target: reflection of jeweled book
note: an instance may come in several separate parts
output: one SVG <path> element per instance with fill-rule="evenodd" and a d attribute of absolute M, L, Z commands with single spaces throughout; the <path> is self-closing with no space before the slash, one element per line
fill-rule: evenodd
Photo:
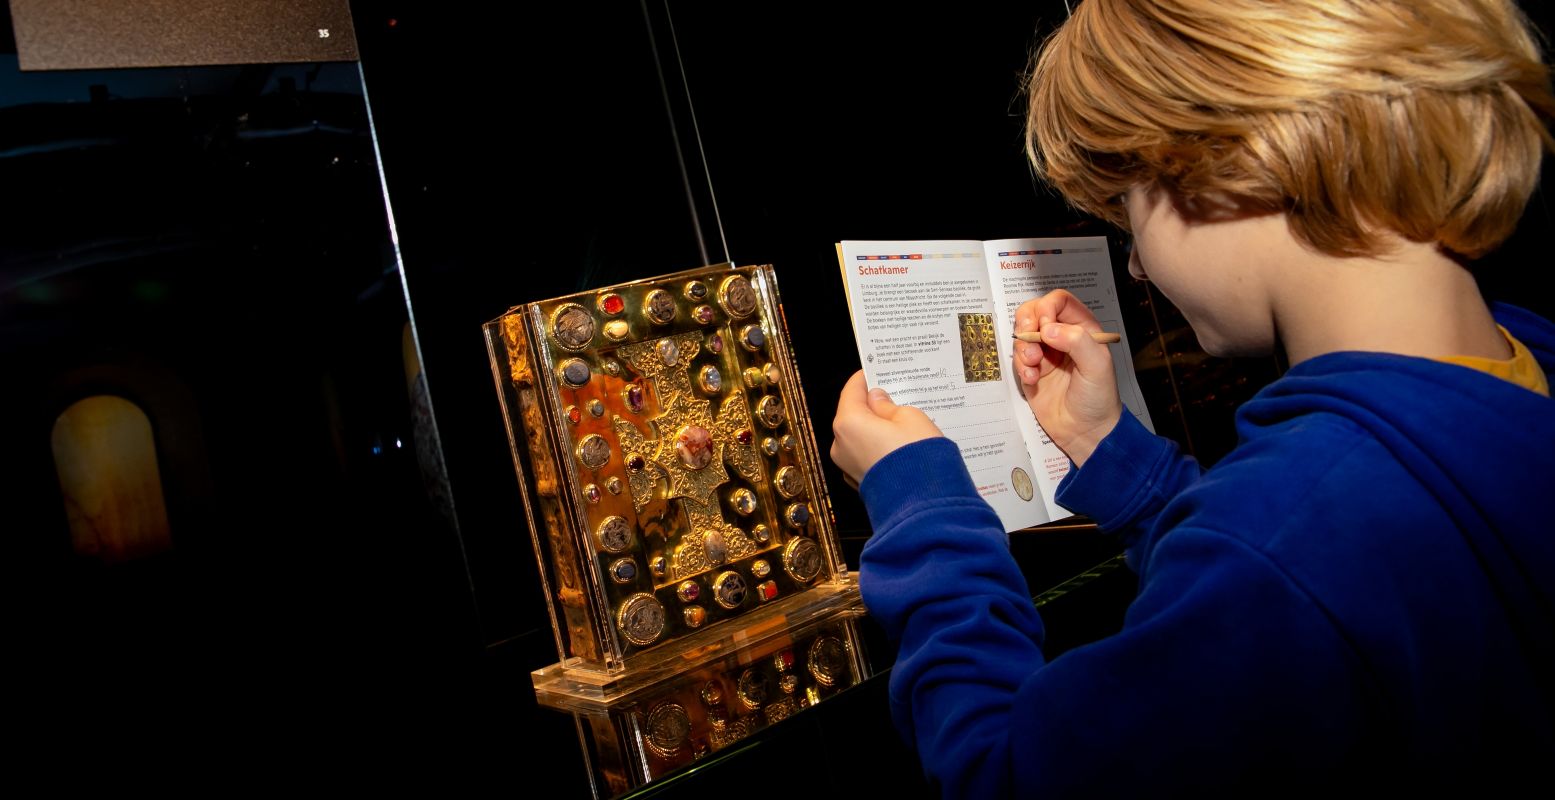
<path fill-rule="evenodd" d="M 844 241 L 837 245 L 854 330 L 868 385 L 888 390 L 896 403 L 922 408 L 958 446 L 978 489 L 1010 531 L 1068 517 L 1072 513 L 1053 502 L 1053 492 L 1070 467 L 1069 459 L 1044 434 L 1025 403 L 1011 363 L 1015 310 L 1024 302 L 1058 288 L 1068 289 L 1085 303 L 1106 330 L 1124 335 L 1111 351 L 1124 404 L 1148 427 L 1152 426 L 1135 378 L 1105 237 L 975 241 Z"/>
<path fill-rule="evenodd" d="M 856 602 L 857 593 L 836 547 L 819 459 L 785 331 L 772 268 L 719 265 L 519 306 L 484 327 L 557 637 L 560 663 L 533 675 L 537 687 L 601 700 L 674 673 L 692 650 L 700 655 Z"/>
<path fill-rule="evenodd" d="M 759 730 L 835 696 L 870 676 L 853 615 L 837 613 L 745 644 L 705 660 L 687 664 L 679 675 L 642 687 L 604 704 L 538 691 L 539 704 L 574 714 L 597 798 L 615 796 L 689 766 L 714 753 L 738 745 Z"/>

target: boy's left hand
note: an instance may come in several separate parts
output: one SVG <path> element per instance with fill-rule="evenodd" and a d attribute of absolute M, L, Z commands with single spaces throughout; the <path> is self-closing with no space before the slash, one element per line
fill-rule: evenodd
<path fill-rule="evenodd" d="M 897 406 L 883 389 L 866 389 L 864 373 L 860 370 L 854 374 L 842 390 L 833 424 L 834 439 L 830 454 L 833 460 L 856 486 L 874 464 L 891 452 L 905 445 L 925 439 L 943 436 L 942 432 L 928 416 L 914 406 Z"/>

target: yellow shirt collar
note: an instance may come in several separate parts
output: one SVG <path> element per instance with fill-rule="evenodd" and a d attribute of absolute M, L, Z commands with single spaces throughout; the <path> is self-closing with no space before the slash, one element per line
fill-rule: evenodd
<path fill-rule="evenodd" d="M 1494 359 L 1472 356 L 1452 356 L 1435 359 L 1443 362 L 1456 364 L 1485 372 L 1548 397 L 1550 393 L 1547 377 L 1529 349 L 1509 333 L 1504 327 L 1497 326 L 1514 351 L 1510 359 Z"/>

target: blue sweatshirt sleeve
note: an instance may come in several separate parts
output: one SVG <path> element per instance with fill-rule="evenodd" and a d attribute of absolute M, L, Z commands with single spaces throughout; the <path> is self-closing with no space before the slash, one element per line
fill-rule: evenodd
<path fill-rule="evenodd" d="M 1060 483 L 1055 494 L 1055 501 L 1067 509 L 1090 516 L 1102 530 L 1119 535 L 1128 551 L 1128 562 L 1136 569 L 1147 560 L 1152 542 L 1145 536 L 1169 500 L 1199 480 L 1203 471 L 1195 459 L 1181 454 L 1173 441 L 1147 431 L 1133 415 L 1125 410 L 1111 433 L 1105 437 L 1084 465 L 1070 470 Z"/>
<path fill-rule="evenodd" d="M 1010 760 L 1007 731 L 1011 699 L 1042 661 L 1042 626 L 1024 578 L 1009 554 L 1007 537 L 993 509 L 979 496 L 953 441 L 940 437 L 908 445 L 888 455 L 866 474 L 860 488 L 875 531 L 861 555 L 860 587 L 867 607 L 899 647 L 890 683 L 891 714 L 898 729 L 923 757 L 930 774 L 966 796 L 992 796 Z"/>
<path fill-rule="evenodd" d="M 1158 545 L 1150 573 L 1121 633 L 1046 662 L 1040 649 L 1044 630 L 997 518 L 978 495 L 953 443 L 939 438 L 909 445 L 890 454 L 869 472 L 860 487 L 876 531 L 861 556 L 860 585 L 867 608 L 899 646 L 889 690 L 893 719 L 947 797 L 1043 796 L 1137 794 L 1225 779 L 1228 763 L 1250 770 L 1276 763 L 1298 745 L 1314 767 L 1351 744 L 1363 691 L 1349 684 L 1358 672 L 1352 650 L 1305 593 L 1268 560 L 1230 536 L 1180 528 Z"/>

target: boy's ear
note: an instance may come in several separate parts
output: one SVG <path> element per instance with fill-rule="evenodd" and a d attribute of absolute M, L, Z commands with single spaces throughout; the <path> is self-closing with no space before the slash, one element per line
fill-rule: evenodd
<path fill-rule="evenodd" d="M 1164 192 L 1178 214 L 1186 221 L 1194 223 L 1205 223 L 1231 221 L 1277 213 L 1282 209 L 1254 199 L 1216 191 L 1188 193 L 1163 187 L 1158 190 Z"/>

